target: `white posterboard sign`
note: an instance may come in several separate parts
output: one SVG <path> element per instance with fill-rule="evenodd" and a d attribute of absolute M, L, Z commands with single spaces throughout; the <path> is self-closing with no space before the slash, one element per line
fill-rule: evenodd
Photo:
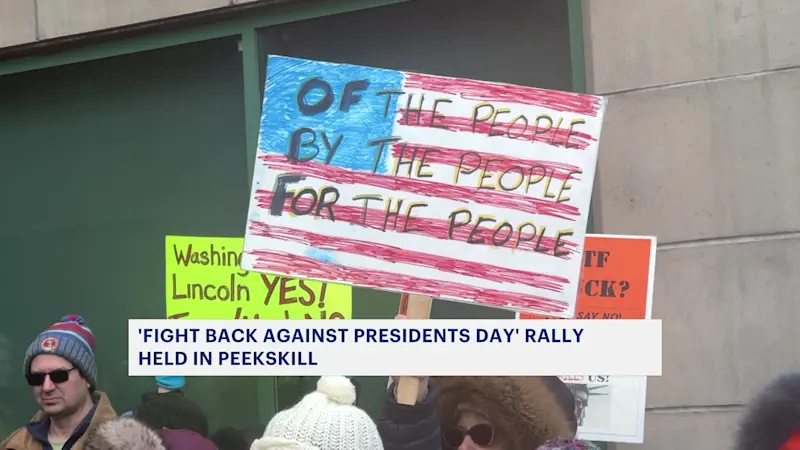
<path fill-rule="evenodd" d="M 270 56 L 242 263 L 244 269 L 475 303 L 512 310 L 572 317 L 606 99 L 590 95 L 276 56 Z"/>

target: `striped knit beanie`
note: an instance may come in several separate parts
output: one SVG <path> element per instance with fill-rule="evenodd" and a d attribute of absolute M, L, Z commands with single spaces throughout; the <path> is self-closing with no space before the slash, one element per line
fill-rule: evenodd
<path fill-rule="evenodd" d="M 71 362 L 89 382 L 92 387 L 96 386 L 97 372 L 94 353 L 95 340 L 91 330 L 86 326 L 82 317 L 78 315 L 71 314 L 63 317 L 59 322 L 52 325 L 36 337 L 27 349 L 24 362 L 24 374 L 29 374 L 32 361 L 35 357 L 44 354 L 50 354 L 59 356 Z"/>

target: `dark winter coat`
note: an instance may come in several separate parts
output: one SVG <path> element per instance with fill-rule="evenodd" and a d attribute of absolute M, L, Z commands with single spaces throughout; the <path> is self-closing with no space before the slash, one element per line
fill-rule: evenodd
<path fill-rule="evenodd" d="M 482 411 L 492 423 L 509 441 L 511 450 L 533 450 L 560 437 L 573 437 L 575 432 L 574 413 L 574 399 L 567 402 L 560 392 L 567 387 L 556 377 L 443 377 L 431 379 L 428 396 L 423 402 L 413 406 L 397 405 L 392 393 L 393 389 L 389 390 L 384 416 L 378 425 L 386 450 L 443 450 L 440 423 L 455 424 L 458 419 L 460 405 L 469 405 Z M 590 449 L 591 444 L 576 444 Z"/>
<path fill-rule="evenodd" d="M 384 411 L 384 415 L 378 423 L 378 429 L 383 442 L 384 450 L 439 450 L 441 446 L 441 436 L 439 420 L 436 410 L 436 405 L 439 398 L 439 389 L 435 386 L 429 386 L 428 393 L 425 400 L 412 406 L 398 404 L 394 396 L 394 385 L 387 392 L 386 405 Z"/>
<path fill-rule="evenodd" d="M 791 450 L 800 449 L 800 374 L 788 374 L 777 378 L 758 394 L 749 404 L 741 420 L 734 448 L 736 450 Z"/>

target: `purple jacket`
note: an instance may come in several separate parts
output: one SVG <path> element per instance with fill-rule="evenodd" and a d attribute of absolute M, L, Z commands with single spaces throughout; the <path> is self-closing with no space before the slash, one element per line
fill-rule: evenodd
<path fill-rule="evenodd" d="M 168 450 L 218 450 L 217 446 L 210 440 L 193 431 L 187 430 L 173 430 L 164 428 L 159 432 L 165 445 Z"/>

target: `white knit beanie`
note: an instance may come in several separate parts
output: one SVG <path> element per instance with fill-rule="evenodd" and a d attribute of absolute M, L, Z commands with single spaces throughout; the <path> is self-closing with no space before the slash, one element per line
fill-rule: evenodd
<path fill-rule="evenodd" d="M 250 449 L 254 450 L 383 450 L 383 445 L 375 424 L 365 412 L 354 405 L 356 398 L 355 387 L 345 376 L 320 377 L 317 383 L 317 391 L 307 395 L 297 404 L 291 408 L 277 413 L 269 423 L 263 437 L 253 442 Z"/>

